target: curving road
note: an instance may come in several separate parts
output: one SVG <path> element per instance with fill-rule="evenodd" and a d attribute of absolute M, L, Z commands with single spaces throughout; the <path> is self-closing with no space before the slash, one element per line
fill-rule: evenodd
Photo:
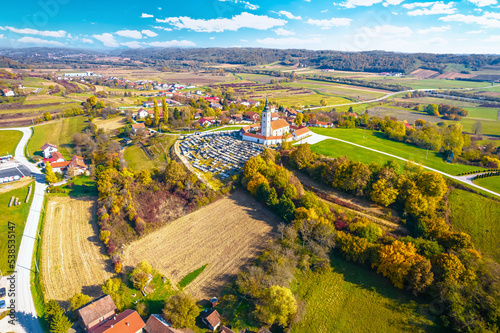
<path fill-rule="evenodd" d="M 31 292 L 30 284 L 31 270 L 35 241 L 38 235 L 38 225 L 40 218 L 40 214 L 43 208 L 43 201 L 46 189 L 45 176 L 36 166 L 28 161 L 24 154 L 24 149 L 32 133 L 31 127 L 25 128 L 8 128 L 0 130 L 17 130 L 23 132 L 23 136 L 16 148 L 15 154 L 15 158 L 30 170 L 35 181 L 34 195 L 26 223 L 18 254 L 16 265 L 16 270 L 14 274 L 16 287 L 15 294 L 16 318 L 15 325 L 10 325 L 5 318 L 0 323 L 0 331 L 4 332 L 35 333 L 44 333 L 38 319 Z"/>
<path fill-rule="evenodd" d="M 408 160 L 399 156 L 380 151 L 372 148 L 367 147 L 344 140 L 332 137 L 322 135 L 312 132 L 312 135 L 302 140 L 301 140 L 300 144 L 305 143 L 313 144 L 318 143 L 324 140 L 333 140 L 338 141 L 369 150 L 375 152 L 397 159 L 404 161 L 408 161 Z M 454 176 L 446 173 L 424 165 L 421 166 L 424 168 L 433 171 L 442 175 L 453 179 L 460 182 L 476 188 L 496 196 L 500 197 L 500 194 L 480 186 L 474 183 L 471 178 L 477 174 L 473 175 L 461 176 Z"/>

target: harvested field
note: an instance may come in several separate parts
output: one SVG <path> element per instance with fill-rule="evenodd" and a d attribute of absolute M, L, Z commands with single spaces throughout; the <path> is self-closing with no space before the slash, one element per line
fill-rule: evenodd
<path fill-rule="evenodd" d="M 414 71 L 410 74 L 418 78 L 424 78 L 422 79 L 431 78 L 439 75 L 439 73 L 435 71 L 432 70 L 418 69 Z"/>
<path fill-rule="evenodd" d="M 198 299 L 219 295 L 224 285 L 234 278 L 243 266 L 253 261 L 265 247 L 280 219 L 248 195 L 239 191 L 231 195 L 197 211 L 183 217 L 131 244 L 125 249 L 124 262 L 126 266 L 134 266 L 142 260 L 148 260 L 154 267 L 171 280 L 173 285 L 179 283 L 182 278 L 206 264 L 206 269 L 191 283 L 185 288 Z"/>
<path fill-rule="evenodd" d="M 113 118 L 107 119 L 98 118 L 100 119 L 94 119 L 93 123 L 100 129 L 102 129 L 106 131 L 109 130 L 114 130 L 122 127 L 126 125 L 126 118 L 118 116 Z"/>
<path fill-rule="evenodd" d="M 48 201 L 42 237 L 42 265 L 43 283 L 45 290 L 45 296 L 47 300 L 66 301 L 76 293 L 82 292 L 91 296 L 97 296 L 101 294 L 100 284 L 112 276 L 112 270 L 105 262 L 105 250 L 98 236 L 98 228 L 95 219 L 96 202 L 94 198 L 85 198 L 73 199 L 65 197 L 54 196 Z"/>

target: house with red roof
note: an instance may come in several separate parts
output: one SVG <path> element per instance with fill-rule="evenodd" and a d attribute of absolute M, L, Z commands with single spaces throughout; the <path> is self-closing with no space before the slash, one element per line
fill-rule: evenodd
<path fill-rule="evenodd" d="M 14 97 L 15 95 L 14 91 L 10 89 L 6 89 L 2 90 L 3 95 L 6 97 Z"/>
<path fill-rule="evenodd" d="M 88 333 L 142 333 L 145 326 L 146 325 L 142 319 L 136 311 L 130 309 L 126 309 L 126 310 L 119 314 L 112 317 L 98 326 L 91 329 Z"/>
<path fill-rule="evenodd" d="M 134 133 L 135 133 L 139 130 L 142 129 L 146 129 L 146 127 L 144 123 L 138 123 L 136 124 L 132 124 L 132 126 L 131 126 Z"/>
<path fill-rule="evenodd" d="M 57 151 L 53 153 L 52 153 L 50 157 L 48 158 L 44 158 L 43 161 L 45 163 L 64 162 L 65 160 L 65 159 L 61 153 Z"/>
<path fill-rule="evenodd" d="M 45 143 L 41 148 L 44 158 L 50 158 L 51 154 L 58 151 L 57 146 L 49 143 Z"/>
<path fill-rule="evenodd" d="M 245 115 L 245 118 L 250 121 L 255 122 L 259 121 L 260 117 L 258 113 L 252 111 L 248 111 Z"/>
<path fill-rule="evenodd" d="M 201 117 L 198 121 L 198 122 L 200 125 L 201 126 L 211 126 L 215 124 L 216 122 L 216 118 L 214 117 Z"/>

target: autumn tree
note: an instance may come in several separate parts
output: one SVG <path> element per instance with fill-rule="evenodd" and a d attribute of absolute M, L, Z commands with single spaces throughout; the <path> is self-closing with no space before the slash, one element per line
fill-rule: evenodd
<path fill-rule="evenodd" d="M 297 113 L 296 117 L 294 123 L 295 121 L 296 126 L 300 126 L 302 123 L 304 119 L 304 117 L 303 113 L 299 112 L 300 113 Z"/>
<path fill-rule="evenodd" d="M 151 126 L 152 122 L 151 117 L 148 115 L 145 120 L 144 124 L 147 126 Z"/>
<path fill-rule="evenodd" d="M 477 121 L 473 126 L 473 130 L 474 134 L 479 136 L 482 135 L 482 123 L 479 121 Z"/>
<path fill-rule="evenodd" d="M 340 247 L 340 249 L 345 258 L 349 260 L 361 263 L 365 263 L 367 261 L 369 253 L 368 252 L 370 245 L 369 241 L 367 239 L 359 237 L 340 231 L 336 235 L 336 240 Z"/>
<path fill-rule="evenodd" d="M 59 180 L 53 171 L 52 166 L 47 161 L 45 170 L 46 178 L 46 182 L 50 184 L 56 183 Z"/>
<path fill-rule="evenodd" d="M 97 98 L 94 94 L 93 96 L 90 96 L 87 100 L 87 101 L 93 108 L 97 103 Z"/>
<path fill-rule="evenodd" d="M 165 171 L 165 180 L 167 183 L 174 184 L 178 182 L 179 181 L 183 181 L 187 173 L 183 166 L 177 162 L 173 160 L 168 164 L 168 165 Z"/>
<path fill-rule="evenodd" d="M 80 293 L 76 293 L 70 300 L 70 309 L 74 311 L 75 310 L 88 303 L 91 301 L 91 297 L 87 295 Z"/>
<path fill-rule="evenodd" d="M 189 327 L 193 327 L 195 324 L 195 320 L 199 313 L 198 307 L 194 298 L 193 298 L 188 294 L 182 292 L 173 296 L 165 302 L 164 314 L 167 319 L 174 327 L 182 328 Z"/>
<path fill-rule="evenodd" d="M 253 195 L 256 195 L 257 192 L 259 187 L 261 184 L 266 183 L 268 184 L 268 180 L 261 174 L 258 172 L 252 176 L 252 177 L 247 186 L 247 190 Z"/>
<path fill-rule="evenodd" d="M 430 260 L 423 258 L 418 258 L 414 263 L 410 269 L 406 278 L 407 282 L 407 288 L 411 291 L 416 295 L 423 292 L 431 285 L 434 280 L 434 275 L 432 271 L 431 272 L 432 266 Z"/>
<path fill-rule="evenodd" d="M 265 168 L 266 164 L 265 162 L 260 155 L 257 155 L 246 162 L 243 169 L 243 173 L 245 177 L 251 177 L 256 173 Z"/>
<path fill-rule="evenodd" d="M 396 201 L 399 192 L 387 183 L 387 180 L 382 178 L 373 184 L 372 189 L 370 196 L 371 200 L 375 202 L 383 205 L 387 207 L 388 206 Z"/>
<path fill-rule="evenodd" d="M 136 267 L 133 271 L 131 275 L 131 281 L 132 281 L 135 288 L 139 290 L 143 290 L 143 289 L 147 284 L 153 272 L 153 269 L 151 265 L 146 261 L 141 261 Z"/>
<path fill-rule="evenodd" d="M 384 246 L 379 250 L 380 261 L 378 265 L 377 272 L 380 273 L 389 278 L 396 287 L 402 289 L 407 276 L 409 272 L 416 260 L 422 260 L 424 257 L 419 256 L 415 247 L 412 243 L 406 243 L 398 241 L 394 241 L 392 244 Z"/>
<path fill-rule="evenodd" d="M 315 155 L 310 148 L 310 145 L 306 143 L 306 144 L 299 145 L 298 148 L 293 151 L 290 155 L 290 163 L 293 167 L 298 169 L 300 170 L 309 167 L 311 163 L 315 160 L 316 156 Z"/>
<path fill-rule="evenodd" d="M 153 123 L 154 127 L 158 127 L 159 125 L 160 120 L 159 111 L 158 101 L 155 98 L 154 102 L 153 115 Z"/>
<path fill-rule="evenodd" d="M 291 321 L 297 310 L 297 303 L 290 289 L 276 285 L 266 289 L 262 298 L 257 303 L 255 313 L 257 318 L 264 323 L 271 324 L 277 323 L 283 326 L 287 326 Z"/>
<path fill-rule="evenodd" d="M 426 111 L 429 115 L 438 116 L 439 118 L 439 109 L 438 105 L 434 104 L 430 104 L 426 106 Z"/>
<path fill-rule="evenodd" d="M 421 174 L 418 178 L 417 183 L 420 188 L 421 192 L 428 196 L 435 197 L 440 200 L 446 192 L 447 192 L 448 188 L 444 179 L 442 175 L 436 172 L 426 171 Z"/>
<path fill-rule="evenodd" d="M 459 281 L 462 276 L 466 271 L 465 267 L 461 261 L 455 254 L 449 253 L 443 253 L 438 255 L 433 258 L 433 263 L 436 268 L 439 277 L 446 282 L 451 283 L 455 283 Z"/>
<path fill-rule="evenodd" d="M 162 105 L 163 119 L 165 124 L 168 124 L 169 120 L 168 108 L 167 104 L 166 99 L 164 96 L 162 99 Z"/>
<path fill-rule="evenodd" d="M 326 106 L 327 104 L 327 103 L 326 99 L 321 99 L 320 103 L 322 107 L 323 106 Z"/>
<path fill-rule="evenodd" d="M 44 115 L 44 117 L 45 121 L 49 121 L 52 120 L 52 117 L 50 113 L 49 112 L 45 112 Z"/>

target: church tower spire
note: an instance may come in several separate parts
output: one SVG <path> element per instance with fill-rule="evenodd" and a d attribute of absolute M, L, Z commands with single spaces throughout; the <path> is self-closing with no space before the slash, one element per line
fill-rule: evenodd
<path fill-rule="evenodd" d="M 261 129 L 261 133 L 262 135 L 267 137 L 272 136 L 272 129 L 271 125 L 272 117 L 272 111 L 270 110 L 268 98 L 266 98 L 266 101 L 264 109 L 262 113 Z"/>

